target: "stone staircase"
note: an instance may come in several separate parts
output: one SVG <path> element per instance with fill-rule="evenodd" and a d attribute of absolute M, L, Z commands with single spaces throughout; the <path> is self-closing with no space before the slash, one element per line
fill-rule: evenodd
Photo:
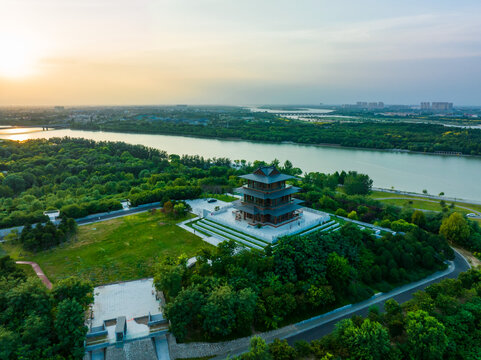
<path fill-rule="evenodd" d="M 192 227 L 202 232 L 221 239 L 221 240 L 226 241 L 232 240 L 238 243 L 242 246 L 252 249 L 263 250 L 263 246 L 250 241 L 248 241 L 237 236 L 229 233 L 221 229 L 215 227 L 202 220 L 192 224 Z"/>

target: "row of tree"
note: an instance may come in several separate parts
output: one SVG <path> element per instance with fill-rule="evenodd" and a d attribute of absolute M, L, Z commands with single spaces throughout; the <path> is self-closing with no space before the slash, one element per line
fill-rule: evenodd
<path fill-rule="evenodd" d="M 454 206 L 441 206 L 439 212 L 425 212 L 416 210 L 409 206 L 401 207 L 386 204 L 366 196 L 370 191 L 372 182 L 367 175 L 359 174 L 355 172 L 327 174 L 314 172 L 306 174 L 302 179 L 295 182 L 303 191 L 297 196 L 304 200 L 306 205 L 318 209 L 330 212 L 336 215 L 375 224 L 382 227 L 389 228 L 397 232 L 409 232 L 418 228 L 425 230 L 433 234 L 440 234 L 452 243 L 464 247 L 477 253 L 481 252 L 481 229 L 478 223 L 470 220 L 453 210 Z M 356 184 L 350 189 L 346 188 L 346 183 L 349 179 L 350 184 Z"/>
<path fill-rule="evenodd" d="M 58 226 L 49 221 L 45 224 L 40 223 L 33 226 L 29 224 L 25 225 L 18 240 L 21 245 L 27 250 L 35 252 L 56 246 L 70 239 L 77 231 L 77 223 L 71 218 L 63 218 Z"/>

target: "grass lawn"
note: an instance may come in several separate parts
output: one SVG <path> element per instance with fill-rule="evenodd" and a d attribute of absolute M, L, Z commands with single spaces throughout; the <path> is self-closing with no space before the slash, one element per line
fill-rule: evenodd
<path fill-rule="evenodd" d="M 165 257 L 176 257 L 184 253 L 188 256 L 194 256 L 199 248 L 211 246 L 196 236 L 175 225 L 180 219 L 175 220 L 167 218 L 163 213 L 158 212 L 154 214 L 147 212 L 139 214 L 123 217 L 79 227 L 79 231 L 75 239 L 56 248 L 34 254 L 24 251 L 21 247 L 12 245 L 3 245 L 4 250 L 17 260 L 21 259 L 37 262 L 52 282 L 73 275 L 92 280 L 94 284 L 100 284 L 149 277 L 153 275 L 155 264 Z"/>
<path fill-rule="evenodd" d="M 384 198 L 388 198 L 390 199 L 378 200 L 383 202 L 402 207 L 408 205 L 414 208 L 426 210 L 437 211 L 441 211 L 440 200 L 436 200 L 400 194 L 390 193 L 389 192 L 373 191 L 370 196 L 375 199 Z M 459 202 L 455 202 L 455 210 L 463 214 L 471 213 L 473 211 L 459 207 L 460 206 L 468 208 L 477 211 L 481 211 L 481 205 Z M 449 201 L 446 201 L 447 207 L 453 202 Z M 412 200 L 412 204 L 408 203 Z"/>
<path fill-rule="evenodd" d="M 420 209 L 434 211 L 438 212 L 443 210 L 438 202 L 434 202 L 418 200 L 414 199 L 410 200 L 404 199 L 399 199 L 391 198 L 393 199 L 380 200 L 384 203 L 393 205 L 401 207 L 408 206 L 416 209 Z M 468 210 L 455 206 L 455 210 L 460 213 L 464 214 L 471 213 Z M 450 203 L 447 203 L 449 208 Z"/>

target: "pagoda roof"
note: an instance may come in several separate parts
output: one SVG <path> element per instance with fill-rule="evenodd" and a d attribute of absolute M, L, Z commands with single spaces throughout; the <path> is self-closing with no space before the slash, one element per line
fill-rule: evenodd
<path fill-rule="evenodd" d="M 274 199 L 279 198 L 283 196 L 291 195 L 299 192 L 300 188 L 292 186 L 289 186 L 279 190 L 275 190 L 271 192 L 267 192 L 250 188 L 244 187 L 236 188 L 236 192 L 247 195 L 262 199 Z"/>
<path fill-rule="evenodd" d="M 278 171 L 276 167 L 272 166 L 263 166 L 265 167 L 260 167 L 253 172 L 254 173 L 238 176 L 242 178 L 267 184 L 270 184 L 294 178 L 294 176 L 283 174 Z"/>

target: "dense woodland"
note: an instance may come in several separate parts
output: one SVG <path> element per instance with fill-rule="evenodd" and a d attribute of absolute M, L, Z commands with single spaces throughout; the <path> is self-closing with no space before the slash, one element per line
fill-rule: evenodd
<path fill-rule="evenodd" d="M 289 346 L 286 341 L 276 340 L 268 345 L 259 337 L 252 338 L 250 351 L 237 359 L 240 360 L 278 360 L 315 359 L 328 360 L 332 359 L 389 360 L 413 359 L 418 360 L 458 359 L 471 360 L 479 359 L 481 352 L 481 269 L 472 269 L 459 275 L 459 279 L 448 279 L 428 287 L 423 291 L 415 293 L 413 299 L 401 305 L 391 299 L 385 302 L 385 312 L 381 313 L 375 308 L 371 308 L 368 317 L 364 318 L 357 316 L 343 320 L 337 324 L 334 332 L 321 339 L 309 343 L 302 341 L 295 343 L 293 347 Z"/>
<path fill-rule="evenodd" d="M 365 175 L 354 172 L 331 174 L 309 173 L 295 183 L 304 190 L 297 196 L 304 200 L 306 206 L 326 211 L 340 216 L 375 224 L 399 232 L 409 232 L 419 228 L 433 234 L 441 234 L 449 241 L 477 253 L 481 252 L 481 228 L 477 222 L 468 220 L 458 213 L 452 210 L 453 205 L 440 202 L 440 212 L 425 212 L 408 207 L 403 208 L 384 204 L 364 195 L 368 193 L 372 184 L 369 178 Z"/>
<path fill-rule="evenodd" d="M 146 118 L 135 118 L 123 120 L 107 120 L 103 122 L 91 122 L 73 123 L 72 128 L 108 131 L 181 135 L 216 138 L 236 138 L 246 140 L 269 142 L 292 142 L 306 144 L 331 144 L 350 147 L 381 149 L 401 149 L 422 152 L 457 152 L 468 155 L 481 155 L 481 130 L 450 127 L 435 124 L 396 122 L 376 122 L 372 121 L 356 122 L 336 122 L 314 123 L 284 119 L 280 119 L 273 115 L 263 114 L 264 117 L 256 116 L 232 118 L 218 117 L 209 117 L 207 121 L 191 121 L 153 120 Z"/>
<path fill-rule="evenodd" d="M 57 282 L 52 290 L 48 290 L 45 286 L 36 276 L 27 277 L 23 270 L 19 269 L 9 256 L 0 257 L 0 359 L 10 360 L 23 359 L 42 359 L 51 360 L 74 359 L 82 359 L 84 355 L 84 341 L 88 329 L 85 325 L 85 312 L 88 306 L 93 300 L 93 286 L 89 283 L 74 278 L 70 278 Z"/>
<path fill-rule="evenodd" d="M 213 340 L 249 335 L 253 330 L 262 331 L 276 328 L 326 311 L 344 304 L 356 302 L 368 298 L 378 291 L 386 291 L 397 285 L 419 279 L 434 271 L 445 267 L 444 260 L 453 258 L 453 252 L 443 236 L 431 234 L 419 228 L 405 235 L 387 235 L 379 239 L 351 224 L 347 224 L 338 232 L 327 234 L 319 232 L 302 237 L 294 236 L 282 238 L 274 248 L 267 247 L 263 252 L 239 250 L 234 242 L 224 243 L 212 251 L 204 250 L 198 255 L 196 265 L 189 269 L 184 258 L 162 264 L 154 281 L 157 288 L 163 291 L 168 303 L 164 312 L 171 322 L 171 330 L 180 341 L 196 339 L 201 335 Z"/>
<path fill-rule="evenodd" d="M 65 139 L 35 140 L 22 143 L 6 141 L 0 143 L 0 228 L 42 222 L 48 220 L 43 214 L 44 210 L 59 209 L 65 217 L 77 218 L 96 213 L 121 209 L 120 200 L 129 198 L 134 206 L 145 203 L 187 199 L 198 197 L 203 191 L 219 192 L 237 185 L 236 170 L 230 168 L 228 159 L 212 159 L 208 160 L 198 157 L 168 155 L 164 152 L 149 148 L 121 143 L 97 142 L 81 139 Z"/>
<path fill-rule="evenodd" d="M 340 305 L 365 299 L 378 291 L 386 291 L 395 286 L 415 280 L 444 267 L 444 260 L 454 256 L 448 243 L 454 243 L 477 252 L 481 252 L 481 230 L 478 224 L 467 219 L 446 206 L 438 213 L 425 213 L 411 209 L 387 206 L 368 197 L 373 181 L 366 175 L 353 172 L 330 174 L 310 173 L 292 181 L 302 189 L 298 195 L 308 206 L 351 218 L 378 224 L 399 232 L 397 236 L 386 235 L 378 239 L 352 225 L 346 225 L 338 232 L 330 234 L 315 233 L 302 237 L 293 236 L 281 239 L 275 248 L 268 247 L 263 251 L 237 251 L 235 243 L 225 243 L 213 250 L 202 250 L 194 268 L 187 268 L 185 258 L 167 260 L 160 265 L 155 281 L 157 287 L 163 290 L 168 302 L 165 312 L 172 324 L 172 330 L 180 341 L 227 339 L 277 327 L 327 311 Z M 265 163 L 240 163 L 240 169 L 232 168 L 229 159 L 205 159 L 198 157 L 170 155 L 158 150 L 127 144 L 63 138 L 46 140 L 34 140 L 21 143 L 6 141 L 0 142 L 0 227 L 45 222 L 37 227 L 28 226 L 18 239 L 27 250 L 37 251 L 58 245 L 76 232 L 72 218 L 120 208 L 120 200 L 128 198 L 135 204 L 158 202 L 168 208 L 185 210 L 179 200 L 228 191 L 241 184 L 237 176 Z M 15 359 L 23 350 L 43 359 L 80 354 L 80 340 L 85 334 L 80 324 L 64 345 L 60 341 L 62 313 L 82 314 L 87 303 L 88 285 L 61 283 L 55 285 L 72 289 L 47 291 L 37 279 L 28 279 L 4 259 L 0 276 L 0 344 L 10 344 L 4 357 Z M 344 358 L 369 358 L 354 352 L 356 342 L 367 343 L 361 334 L 388 331 L 389 350 L 381 350 L 382 356 L 400 356 L 412 346 L 409 339 L 411 317 L 431 324 L 433 317 L 447 329 L 455 319 L 442 317 L 442 305 L 461 311 L 470 300 L 478 301 L 476 289 L 463 283 L 464 290 L 453 295 L 446 290 L 444 295 L 454 297 L 449 299 L 432 295 L 432 307 L 425 304 L 426 295 L 417 296 L 413 308 L 403 307 L 399 313 L 397 333 L 391 333 L 391 326 L 385 315 L 372 313 L 368 322 L 356 318 L 341 326 L 332 336 L 317 343 L 323 351 Z M 446 354 L 466 351 L 470 347 L 452 341 L 457 330 L 450 333 L 445 329 L 446 340 L 441 347 Z M 60 209 L 64 218 L 60 226 L 53 226 L 41 213 L 50 209 Z M 281 171 L 300 176 L 303 172 L 288 161 L 282 165 L 274 161 Z M 466 325 L 469 332 L 479 321 L 475 312 L 472 322 Z M 77 285 L 86 291 L 71 299 Z M 43 337 L 34 337 L 29 331 L 32 327 L 39 334 L 49 334 Z M 304 344 L 306 351 L 318 351 Z M 32 293 L 38 301 L 30 301 Z M 418 313 L 416 307 L 428 313 Z"/>

